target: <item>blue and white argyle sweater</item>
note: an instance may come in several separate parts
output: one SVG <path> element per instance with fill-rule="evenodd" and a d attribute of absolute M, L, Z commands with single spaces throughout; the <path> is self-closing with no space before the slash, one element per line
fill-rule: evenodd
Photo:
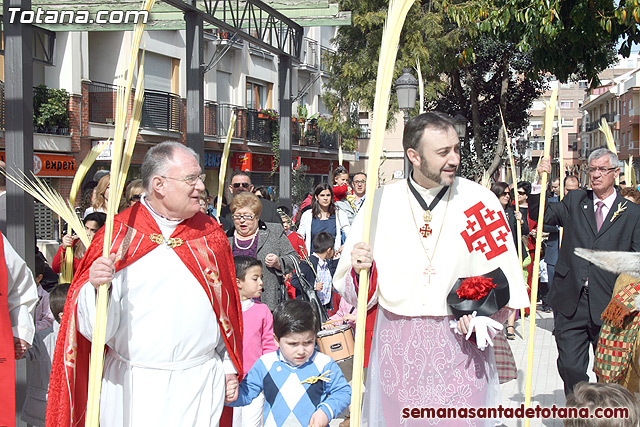
<path fill-rule="evenodd" d="M 250 404 L 263 390 L 265 401 L 263 412 L 263 425 L 267 427 L 300 426 L 308 427 L 311 416 L 318 409 L 322 409 L 330 420 L 334 419 L 349 405 L 351 396 L 351 388 L 347 383 L 339 367 L 332 358 L 316 350 L 305 364 L 298 366 L 293 366 L 287 363 L 279 350 L 262 355 L 255 363 L 239 387 L 239 396 L 236 401 L 228 405 L 236 407 Z M 320 375 L 330 370 L 325 376 L 329 378 L 328 382 L 319 380 L 313 384 L 301 382 L 309 378 Z"/>

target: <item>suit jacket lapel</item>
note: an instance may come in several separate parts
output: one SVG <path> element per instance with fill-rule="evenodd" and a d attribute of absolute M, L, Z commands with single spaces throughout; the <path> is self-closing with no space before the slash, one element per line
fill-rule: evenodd
<path fill-rule="evenodd" d="M 618 193 L 616 198 L 608 213 L 607 217 L 606 217 L 600 230 L 599 235 L 605 232 L 612 224 L 611 219 L 616 211 L 618 210 L 618 204 L 626 202 L 626 199 L 624 198 Z M 617 217 L 616 221 L 620 219 Z"/>
<path fill-rule="evenodd" d="M 588 223 L 594 235 L 598 235 L 598 232 L 595 217 L 593 198 L 593 193 L 591 190 L 587 190 L 584 197 L 580 201 L 580 205 L 582 212 L 585 216 Z"/>

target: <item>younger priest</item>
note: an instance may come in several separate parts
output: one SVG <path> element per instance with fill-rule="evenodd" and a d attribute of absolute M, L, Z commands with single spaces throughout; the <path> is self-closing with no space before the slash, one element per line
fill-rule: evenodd
<path fill-rule="evenodd" d="M 451 328 L 452 313 L 446 299 L 458 278 L 482 275 L 501 267 L 508 282 L 510 297 L 507 306 L 511 308 L 525 307 L 528 301 L 515 247 L 500 204 L 491 191 L 470 181 L 455 176 L 460 161 L 458 137 L 451 118 L 438 113 L 425 113 L 414 118 L 406 125 L 403 138 L 405 154 L 413 165 L 413 173 L 410 178 L 380 188 L 375 193 L 369 246 L 362 242 L 363 208 L 356 217 L 334 277 L 334 286 L 353 305 L 357 304 L 358 274 L 361 269 L 371 269 L 369 308 L 377 302 L 378 306 L 364 399 L 363 423 L 372 426 L 405 425 L 424 425 L 424 420 L 403 418 L 403 408 L 420 407 L 488 407 L 499 403 L 499 386 L 492 346 L 480 351 L 477 343 L 464 339 L 469 328 L 482 320 L 464 316 Z M 469 425 L 467 419 L 441 419 L 428 422 L 446 426 Z M 492 316 L 502 324 L 510 310 L 506 307 Z M 495 425 L 495 420 L 473 420 L 483 425 Z"/>

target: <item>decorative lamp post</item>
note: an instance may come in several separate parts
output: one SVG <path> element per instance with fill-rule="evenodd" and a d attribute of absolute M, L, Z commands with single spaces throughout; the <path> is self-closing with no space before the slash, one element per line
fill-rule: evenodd
<path fill-rule="evenodd" d="M 523 137 L 519 137 L 516 142 L 516 146 L 518 154 L 519 166 L 519 179 L 522 180 L 523 174 L 523 164 L 526 151 L 528 143 L 528 140 Z"/>
<path fill-rule="evenodd" d="M 406 125 L 409 119 L 409 111 L 415 108 L 418 85 L 418 81 L 410 72 L 409 68 L 404 68 L 403 73 L 394 83 L 397 95 L 399 109 L 404 112 L 404 124 Z M 404 177 L 408 178 L 410 170 L 410 163 L 405 152 L 404 159 Z"/>
<path fill-rule="evenodd" d="M 460 140 L 464 141 L 466 134 L 467 123 L 467 119 L 461 114 L 457 114 L 454 118 L 453 116 L 454 126 Z"/>

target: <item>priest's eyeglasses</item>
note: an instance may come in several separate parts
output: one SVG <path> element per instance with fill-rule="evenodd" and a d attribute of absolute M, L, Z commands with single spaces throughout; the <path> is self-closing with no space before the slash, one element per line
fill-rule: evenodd
<path fill-rule="evenodd" d="M 254 219 L 255 219 L 256 215 L 252 214 L 234 214 L 231 219 L 239 221 L 240 220 L 250 221 Z"/>
<path fill-rule="evenodd" d="M 204 174 L 197 175 L 193 175 L 181 178 L 176 178 L 165 176 L 160 176 L 166 179 L 168 179 L 185 182 L 187 184 L 191 186 L 193 186 L 197 184 L 198 180 L 204 181 L 206 177 L 206 174 L 202 173 Z"/>
<path fill-rule="evenodd" d="M 614 167 L 608 168 L 604 167 L 589 167 L 588 170 L 589 173 L 592 174 L 599 172 L 603 174 L 607 174 L 607 173 L 616 169 L 618 168 Z"/>

